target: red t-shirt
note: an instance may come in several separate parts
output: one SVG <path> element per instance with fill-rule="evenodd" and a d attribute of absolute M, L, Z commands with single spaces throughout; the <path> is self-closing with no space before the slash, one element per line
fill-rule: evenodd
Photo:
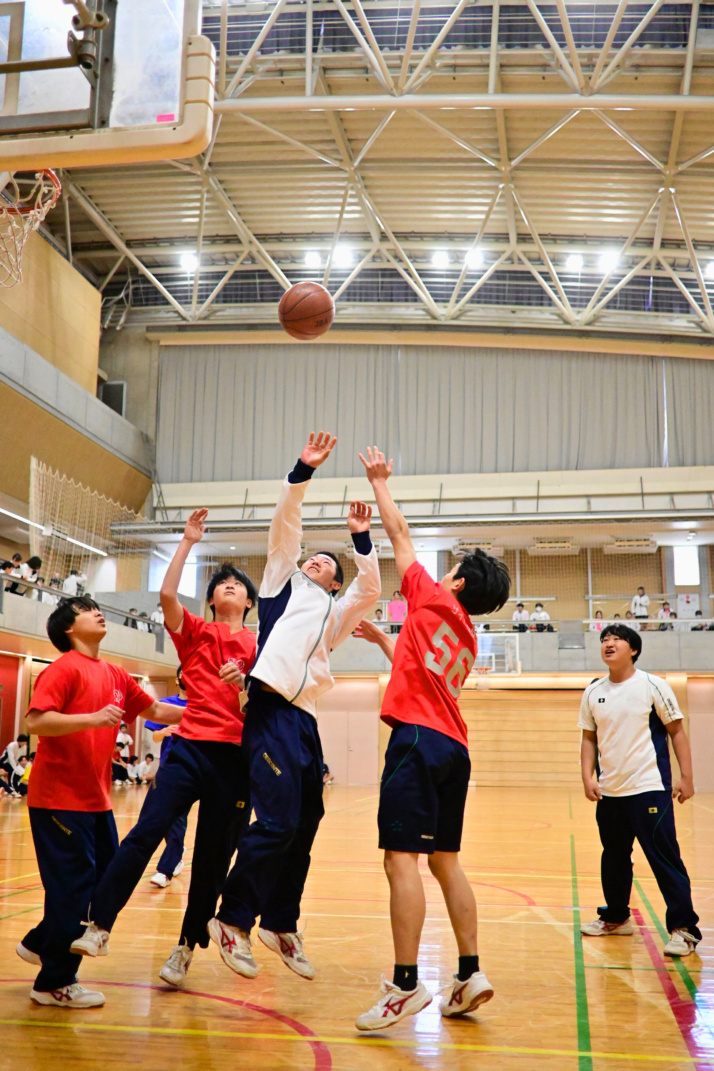
<path fill-rule="evenodd" d="M 119 728 L 115 727 L 90 728 L 63 736 L 43 736 L 39 738 L 32 776 L 28 786 L 28 806 L 39 808 L 98 812 L 110 810 L 111 764 Z M 112 703 L 124 710 L 123 720 L 129 724 L 155 702 L 123 668 L 73 650 L 63 655 L 39 674 L 28 710 L 43 712 L 53 710 L 65 714 L 91 713 Z"/>
<path fill-rule="evenodd" d="M 241 743 L 244 715 L 240 708 L 239 693 L 235 686 L 222 681 L 218 675 L 221 667 L 229 661 L 234 662 L 243 674 L 247 674 L 255 661 L 256 635 L 245 628 L 231 635 L 228 623 L 208 622 L 184 609 L 181 633 L 169 632 L 176 648 L 182 668 L 182 675 L 187 695 L 187 705 L 177 732 L 182 737 L 195 740 Z"/>
<path fill-rule="evenodd" d="M 422 565 L 415 561 L 405 572 L 401 589 L 407 600 L 408 613 L 396 644 L 391 677 L 383 700 L 381 718 L 391 725 L 401 722 L 426 726 L 453 738 L 467 746 L 467 730 L 457 704 L 463 681 L 470 671 L 476 656 L 476 641 L 469 617 L 456 598 L 448 593 L 430 577 Z"/>

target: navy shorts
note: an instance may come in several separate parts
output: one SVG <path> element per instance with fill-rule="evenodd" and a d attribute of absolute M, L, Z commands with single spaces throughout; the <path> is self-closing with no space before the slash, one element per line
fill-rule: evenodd
<path fill-rule="evenodd" d="M 436 851 L 458 852 L 460 848 L 465 805 L 471 769 L 469 754 L 465 746 L 449 736 L 424 726 L 404 723 L 396 726 L 392 731 L 386 753 L 381 785 L 378 816 L 379 846 L 383 850 L 430 854 Z"/>

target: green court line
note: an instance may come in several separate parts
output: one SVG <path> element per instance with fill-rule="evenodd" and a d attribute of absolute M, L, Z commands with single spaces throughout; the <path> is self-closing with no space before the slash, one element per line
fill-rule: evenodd
<path fill-rule="evenodd" d="M 665 944 L 670 936 L 655 912 L 638 879 L 634 877 L 634 884 L 639 895 L 654 925 Z M 683 982 L 692 1000 L 696 1000 L 698 988 L 689 971 L 679 957 L 672 957 L 673 963 Z"/>
<path fill-rule="evenodd" d="M 0 921 L 28 913 L 33 911 L 40 910 L 42 905 L 35 905 L 35 906 L 28 908 L 15 912 L 1 916 L 0 917 Z"/>
<path fill-rule="evenodd" d="M 569 789 L 568 794 L 568 801 L 569 817 L 572 821 L 573 818 L 572 803 L 572 793 Z"/>
<path fill-rule="evenodd" d="M 593 1064 L 591 1052 L 591 1040 L 582 937 L 580 930 L 580 912 L 574 838 L 571 833 L 570 842 L 573 918 L 574 958 L 576 997 L 576 1005 L 578 1048 L 578 1071 L 593 1071 Z"/>

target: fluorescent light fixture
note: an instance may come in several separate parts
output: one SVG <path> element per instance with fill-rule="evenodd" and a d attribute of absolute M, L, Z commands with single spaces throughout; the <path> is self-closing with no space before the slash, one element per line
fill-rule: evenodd
<path fill-rule="evenodd" d="M 447 269 L 450 263 L 450 260 L 448 252 L 442 250 L 438 250 L 433 253 L 431 260 L 432 266 L 438 269 Z"/>
<path fill-rule="evenodd" d="M 236 550 L 236 546 L 234 545 L 233 545 L 228 548 L 231 550 Z"/>
<path fill-rule="evenodd" d="M 0 508 L 0 513 L 19 521 L 22 523 L 40 530 L 43 530 L 44 525 L 32 521 L 20 515 L 14 513 L 3 508 Z"/>
<path fill-rule="evenodd" d="M 160 552 L 154 548 L 152 551 L 153 554 L 162 560 L 168 563 L 171 563 L 172 559 Z"/>
<path fill-rule="evenodd" d="M 617 252 L 613 250 L 604 250 L 600 256 L 598 262 L 600 270 L 605 274 L 614 270 L 619 265 L 619 256 Z"/>
<path fill-rule="evenodd" d="M 315 269 L 320 268 L 322 262 L 320 253 L 318 251 L 310 250 L 304 254 L 304 262 L 305 266 L 311 269 Z"/>
<path fill-rule="evenodd" d="M 709 262 L 706 266 L 704 274 L 709 279 L 714 279 L 714 260 Z"/>
<path fill-rule="evenodd" d="M 687 546 L 677 546 L 673 547 L 674 567 L 674 581 L 676 586 L 699 586 L 700 581 L 699 555 L 697 546 L 691 545 Z"/>
<path fill-rule="evenodd" d="M 198 266 L 198 259 L 194 253 L 187 252 L 182 254 L 180 260 L 181 268 L 188 273 L 192 273 L 195 272 Z"/>
<path fill-rule="evenodd" d="M 62 534 L 61 538 L 65 539 L 66 541 L 104 557 L 108 556 L 106 552 L 83 542 Z M 61 534 L 56 531 L 54 534 L 59 536 Z"/>
<path fill-rule="evenodd" d="M 336 246 L 333 257 L 333 265 L 337 268 L 349 268 L 353 266 L 354 262 L 354 252 L 352 248 L 346 245 L 340 244 Z"/>
<path fill-rule="evenodd" d="M 484 257 L 482 251 L 477 247 L 472 249 L 467 253 L 465 258 L 467 266 L 471 269 L 478 269 L 482 267 L 484 262 Z"/>
<path fill-rule="evenodd" d="M 573 253 L 568 256 L 566 262 L 566 269 L 570 272 L 579 274 L 582 270 L 584 263 L 584 259 L 582 255 L 577 253 Z"/>

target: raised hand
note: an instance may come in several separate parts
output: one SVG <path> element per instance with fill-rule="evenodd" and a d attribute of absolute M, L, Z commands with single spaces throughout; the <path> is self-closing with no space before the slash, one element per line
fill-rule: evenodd
<path fill-rule="evenodd" d="M 187 521 L 185 526 L 183 538 L 191 543 L 198 543 L 202 538 L 206 530 L 204 523 L 208 515 L 208 510 L 204 508 L 193 511 Z"/>
<path fill-rule="evenodd" d="M 367 478 L 372 483 L 376 480 L 380 479 L 387 480 L 391 474 L 393 467 L 393 461 L 391 458 L 388 463 L 384 453 L 375 446 L 373 448 L 367 447 L 367 459 L 360 452 L 359 457 L 365 467 Z"/>
<path fill-rule="evenodd" d="M 301 454 L 301 460 L 306 464 L 314 468 L 322 464 L 329 456 L 337 441 L 336 437 L 331 437 L 329 432 L 324 432 L 320 431 L 316 436 L 314 432 L 310 433 L 308 441 Z"/>
<path fill-rule="evenodd" d="M 369 531 L 372 513 L 372 508 L 364 503 L 357 501 L 352 501 L 350 505 L 350 511 L 347 520 L 347 524 L 350 532 L 354 533 L 365 532 Z"/>

